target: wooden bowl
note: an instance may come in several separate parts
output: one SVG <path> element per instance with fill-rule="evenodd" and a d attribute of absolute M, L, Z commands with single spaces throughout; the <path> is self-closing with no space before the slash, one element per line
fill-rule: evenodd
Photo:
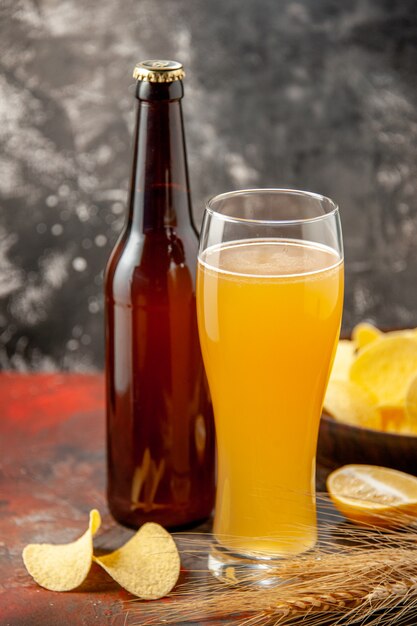
<path fill-rule="evenodd" d="M 347 464 L 354 463 L 384 466 L 400 470 L 417 476 L 417 436 L 394 434 L 354 426 L 338 422 L 324 413 L 321 420 L 318 444 L 317 459 L 319 464 L 331 469 Z"/>

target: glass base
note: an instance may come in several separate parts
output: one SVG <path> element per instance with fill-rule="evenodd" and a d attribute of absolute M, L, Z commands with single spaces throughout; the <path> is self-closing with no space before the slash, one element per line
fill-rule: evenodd
<path fill-rule="evenodd" d="M 240 554 L 229 549 L 215 541 L 212 545 L 210 551 L 208 558 L 208 569 L 218 579 L 227 584 L 243 586 L 247 585 L 254 586 L 252 585 L 268 588 L 280 585 L 284 583 L 283 579 L 279 576 L 280 566 L 285 557 L 267 557 L 245 554 Z"/>

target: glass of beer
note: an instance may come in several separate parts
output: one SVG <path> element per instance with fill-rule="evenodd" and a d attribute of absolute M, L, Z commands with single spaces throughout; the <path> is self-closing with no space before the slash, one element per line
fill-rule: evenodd
<path fill-rule="evenodd" d="M 209 558 L 209 567 L 215 575 L 233 582 L 255 578 L 268 584 L 266 573 L 276 560 L 310 550 L 317 541 L 315 490 L 315 461 L 320 415 L 340 331 L 343 301 L 343 246 L 338 206 L 328 198 L 309 192 L 280 189 L 254 189 L 227 193 L 211 198 L 206 207 L 200 240 L 197 287 L 198 324 L 203 357 L 214 409 L 218 452 L 217 491 L 213 533 L 215 538 Z"/>

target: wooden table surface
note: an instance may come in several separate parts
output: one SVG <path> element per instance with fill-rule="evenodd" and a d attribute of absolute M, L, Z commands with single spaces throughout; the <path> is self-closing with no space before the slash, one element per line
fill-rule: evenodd
<path fill-rule="evenodd" d="M 102 515 L 102 525 L 94 540 L 96 552 L 110 552 L 124 543 L 134 533 L 116 523 L 109 514 L 105 494 L 105 416 L 103 375 L 0 373 L 0 626 L 124 626 L 143 623 L 140 603 L 135 603 L 135 611 L 126 603 L 135 598 L 119 587 L 101 568 L 94 564 L 86 582 L 75 591 L 63 593 L 52 592 L 39 587 L 25 570 L 21 554 L 27 543 L 66 543 L 79 537 L 87 528 L 89 511 L 96 507 Z M 183 579 L 191 577 L 187 570 L 195 567 L 192 557 L 187 561 L 182 557 Z M 204 626 L 231 624 L 230 620 L 204 621 Z M 200 528 L 205 532 L 211 528 L 209 523 Z"/>
<path fill-rule="evenodd" d="M 27 374 L 1 373 L 0 378 L 0 626 L 127 626 L 144 623 L 142 603 L 127 604 L 133 597 L 122 589 L 100 568 L 94 564 L 86 582 L 75 591 L 63 593 L 47 591 L 37 585 L 25 570 L 21 555 L 25 544 L 42 542 L 63 543 L 74 540 L 86 530 L 89 510 L 96 507 L 102 515 L 102 526 L 94 540 L 96 552 L 109 552 L 120 547 L 133 533 L 115 523 L 108 512 L 105 495 L 105 447 L 104 382 L 103 375 L 57 374 Z M 204 626 L 235 624 L 235 620 L 204 621 Z M 320 466 L 318 474 L 319 487 L 324 484 L 326 469 Z M 194 564 L 185 560 L 182 575 L 183 581 Z M 199 626 L 200 622 L 188 623 L 188 626 Z M 400 622 L 415 625 L 414 617 L 410 622 Z"/>
<path fill-rule="evenodd" d="M 102 515 L 102 525 L 94 541 L 97 551 L 109 552 L 123 544 L 133 533 L 114 522 L 107 509 L 105 494 L 105 448 L 104 381 L 102 375 L 50 374 L 23 374 L 1 373 L 0 381 L 0 626 L 123 626 L 142 623 L 140 603 L 134 611 L 125 603 L 134 597 L 123 590 L 100 568 L 94 564 L 85 584 L 73 592 L 60 593 L 48 591 L 38 586 L 25 570 L 22 559 L 22 549 L 26 544 L 42 542 L 63 543 L 74 540 L 86 530 L 89 510 L 96 507 Z"/>

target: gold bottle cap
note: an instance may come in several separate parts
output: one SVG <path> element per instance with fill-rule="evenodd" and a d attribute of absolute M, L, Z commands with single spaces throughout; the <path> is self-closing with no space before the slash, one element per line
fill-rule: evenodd
<path fill-rule="evenodd" d="M 138 80 L 152 82 L 152 83 L 167 82 L 171 82 L 184 79 L 185 73 L 182 64 L 175 61 L 165 60 L 147 60 L 136 64 L 133 74 L 133 77 Z"/>

